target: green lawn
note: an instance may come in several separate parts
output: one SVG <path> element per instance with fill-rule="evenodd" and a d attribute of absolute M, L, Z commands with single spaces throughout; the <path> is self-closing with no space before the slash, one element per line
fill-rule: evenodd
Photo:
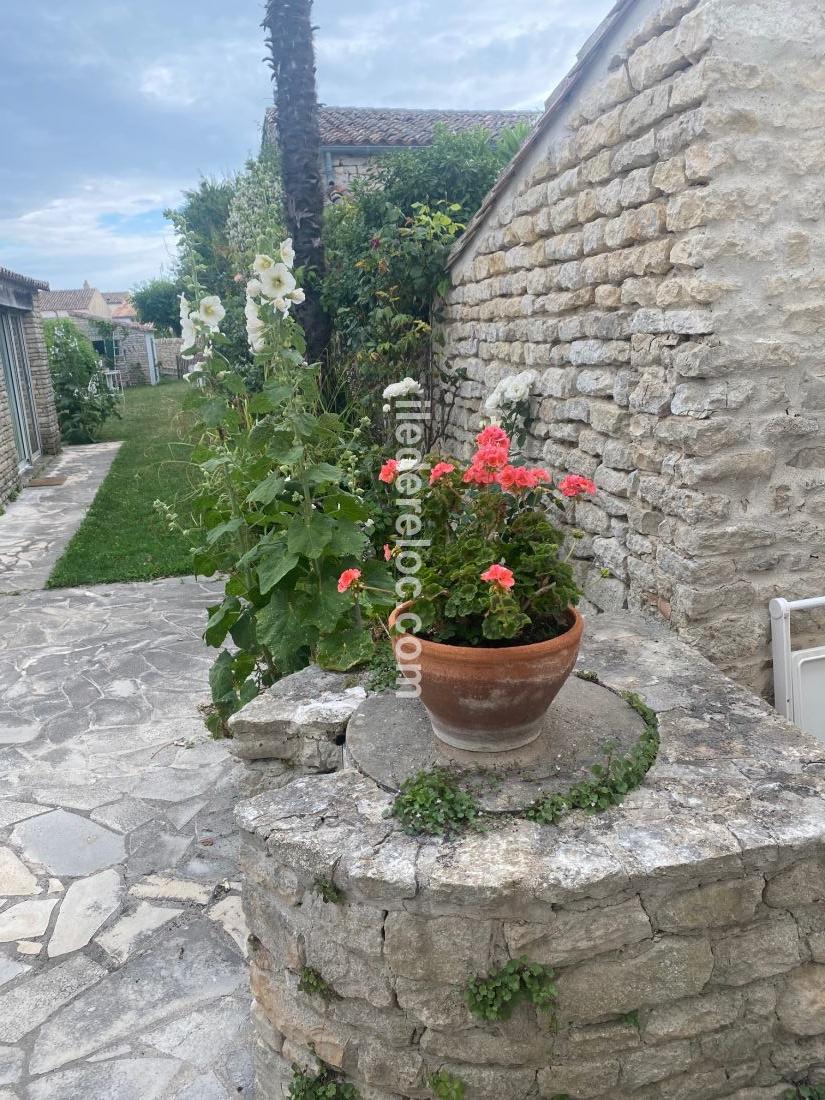
<path fill-rule="evenodd" d="M 121 420 L 112 418 L 101 428 L 100 441 L 123 440 L 122 446 L 85 519 L 54 568 L 47 585 L 51 588 L 88 584 L 144 580 L 191 573 L 191 557 L 187 540 L 177 533 L 170 532 L 164 520 L 153 508 L 154 500 L 162 500 L 173 506 L 185 497 L 192 482 L 192 469 L 187 462 L 191 448 L 186 439 L 182 400 L 188 385 L 185 381 L 127 389 Z"/>

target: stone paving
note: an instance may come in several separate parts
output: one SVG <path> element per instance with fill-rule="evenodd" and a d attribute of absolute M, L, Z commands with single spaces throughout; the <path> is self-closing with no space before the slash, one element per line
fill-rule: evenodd
<path fill-rule="evenodd" d="M 63 485 L 37 488 L 25 487 L 16 500 L 8 503 L 0 521 L 0 594 L 43 588 L 47 579 L 66 544 L 79 526 L 101 483 L 107 474 L 120 446 L 119 442 L 66 448 L 43 472 L 44 477 L 67 477 Z"/>
<path fill-rule="evenodd" d="M 230 758 L 225 743 L 210 739 L 196 707 L 207 699 L 207 671 L 212 658 L 200 639 L 206 605 L 215 599 L 216 586 L 178 579 L 0 596 L 0 970 L 0 1100 L 215 1100 L 252 1095 L 247 1040 L 248 1004 L 244 925 L 238 890 L 236 840 L 232 818 L 241 767 Z M 69 501 L 65 507 L 46 497 L 42 489 L 43 514 L 12 508 L 0 521 L 2 554 L 13 544 L 30 580 L 48 573 L 43 557 L 56 558 L 77 518 Z M 71 496 L 87 495 L 106 457 L 91 454 Z M 35 533 L 44 528 L 50 533 L 36 545 Z"/>

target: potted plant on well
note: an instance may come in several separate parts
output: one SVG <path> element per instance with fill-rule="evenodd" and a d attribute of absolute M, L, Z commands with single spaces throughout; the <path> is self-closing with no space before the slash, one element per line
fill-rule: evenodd
<path fill-rule="evenodd" d="M 466 468 L 454 460 L 429 462 L 428 483 L 421 499 L 421 569 L 406 583 L 413 598 L 395 609 L 390 618 L 397 663 L 404 676 L 420 684 L 421 697 L 437 737 L 451 747 L 474 751 L 502 751 L 526 745 L 539 735 L 546 712 L 575 665 L 585 622 L 575 608 L 580 596 L 568 558 L 562 551 L 563 534 L 551 523 L 546 506 L 552 491 L 552 479 L 546 469 L 512 464 L 510 438 L 502 428 L 492 424 L 476 437 L 477 451 Z M 574 498 L 597 492 L 592 480 L 569 474 L 556 487 L 563 497 Z M 392 459 L 381 469 L 381 480 L 392 484 L 401 471 Z"/>

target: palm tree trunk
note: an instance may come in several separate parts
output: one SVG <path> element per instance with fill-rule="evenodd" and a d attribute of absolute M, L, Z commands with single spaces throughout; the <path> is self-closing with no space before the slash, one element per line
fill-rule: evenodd
<path fill-rule="evenodd" d="M 304 267 L 306 300 L 297 315 L 306 330 L 309 359 L 322 361 L 329 340 L 330 324 L 320 300 L 320 282 L 325 270 L 322 230 L 324 198 L 321 164 L 313 37 L 311 18 L 312 0 L 268 0 L 264 23 L 275 85 L 276 125 L 281 164 L 287 227 L 293 240 L 297 265 Z"/>

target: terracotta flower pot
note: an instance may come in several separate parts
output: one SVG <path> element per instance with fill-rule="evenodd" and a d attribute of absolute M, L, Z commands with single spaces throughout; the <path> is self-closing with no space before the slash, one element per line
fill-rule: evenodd
<path fill-rule="evenodd" d="M 421 699 L 427 711 L 437 738 L 451 747 L 467 751 L 494 752 L 513 750 L 528 744 L 539 736 L 545 714 L 574 668 L 584 628 L 584 618 L 573 608 L 569 608 L 571 629 L 554 639 L 534 644 L 494 648 L 458 646 L 436 643 L 404 633 L 393 636 L 396 660 L 403 675 L 414 682 L 420 681 Z M 392 630 L 400 614 L 412 605 L 408 602 L 395 609 L 388 620 Z"/>

